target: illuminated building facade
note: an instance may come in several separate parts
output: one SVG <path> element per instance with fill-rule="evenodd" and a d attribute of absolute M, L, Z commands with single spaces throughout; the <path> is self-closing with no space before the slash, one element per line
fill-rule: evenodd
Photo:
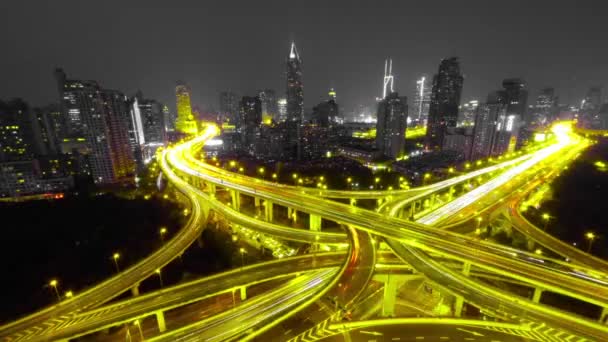
<path fill-rule="evenodd" d="M 285 98 L 281 98 L 277 100 L 278 120 L 279 121 L 283 121 L 287 120 L 287 99 Z"/>
<path fill-rule="evenodd" d="M 490 156 L 494 150 L 496 150 L 495 146 L 497 137 L 497 126 L 499 119 L 507 117 L 506 105 L 501 102 L 497 93 L 495 92 L 489 96 L 486 104 L 481 104 L 477 109 L 473 134 L 473 142 L 471 148 L 470 160 L 476 160 Z"/>
<path fill-rule="evenodd" d="M 441 61 L 438 72 L 433 79 L 433 83 L 429 113 L 427 121 L 426 146 L 426 150 L 442 150 L 445 133 L 448 127 L 455 127 L 457 123 L 459 106 L 463 84 L 463 77 L 460 70 L 459 62 L 457 57 L 451 57 Z"/>
<path fill-rule="evenodd" d="M 394 92 L 386 96 L 378 105 L 376 129 L 376 147 L 384 156 L 395 159 L 402 157 L 404 153 L 405 141 L 405 133 L 407 126 L 407 97 L 399 97 L 398 93 Z"/>
<path fill-rule="evenodd" d="M 176 130 L 182 133 L 186 134 L 190 134 L 194 135 L 198 133 L 197 123 L 193 115 L 192 110 L 191 103 L 190 88 L 182 82 L 178 82 L 176 89 L 176 105 L 177 109 Z"/>
<path fill-rule="evenodd" d="M 32 159 L 34 155 L 40 153 L 41 143 L 36 130 L 36 123 L 28 105 L 22 99 L 14 99 L 7 102 L 0 101 L 0 162 L 5 161 L 19 161 Z"/>
<path fill-rule="evenodd" d="M 286 65 L 286 77 L 287 83 L 286 88 L 287 112 L 286 119 L 290 121 L 302 121 L 304 112 L 303 95 L 302 70 L 302 61 L 296 48 L 295 42 L 292 42 L 288 59 Z"/>
<path fill-rule="evenodd" d="M 459 118 L 459 122 L 461 125 L 468 126 L 473 124 L 475 120 L 475 116 L 477 109 L 479 105 L 479 101 L 475 100 L 470 100 L 472 101 L 467 102 L 460 106 L 459 111 L 460 116 Z"/>

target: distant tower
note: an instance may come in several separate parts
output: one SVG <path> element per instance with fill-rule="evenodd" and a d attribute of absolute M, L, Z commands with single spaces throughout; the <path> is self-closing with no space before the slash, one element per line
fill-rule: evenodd
<path fill-rule="evenodd" d="M 416 118 L 420 123 L 427 118 L 429 110 L 430 98 L 431 93 L 427 78 L 424 76 L 416 81 L 416 92 L 414 98 L 414 106 L 413 110 L 415 111 Z"/>
<path fill-rule="evenodd" d="M 387 94 L 390 94 L 394 92 L 393 86 L 394 80 L 394 78 L 392 74 L 392 59 L 388 58 L 390 59 L 385 60 L 385 65 L 383 83 L 383 92 L 382 99 L 386 98 Z"/>
<path fill-rule="evenodd" d="M 459 61 L 457 57 L 452 57 L 447 59 L 443 59 L 439 66 L 438 72 L 433 79 L 433 85 L 427 125 L 426 140 L 426 148 L 429 150 L 441 150 L 443 146 L 443 142 L 446 131 L 448 127 L 456 127 L 458 112 L 463 84 L 463 77 L 460 71 Z"/>
<path fill-rule="evenodd" d="M 197 134 L 198 130 L 197 128 L 197 124 L 192 113 L 191 103 L 190 98 L 190 91 L 189 87 L 182 82 L 178 82 L 176 89 L 177 118 L 175 126 L 177 131 L 188 134 Z"/>
<path fill-rule="evenodd" d="M 287 121 L 302 121 L 304 112 L 303 99 L 302 68 L 302 61 L 297 51 L 295 42 L 292 42 L 288 60 L 286 64 L 287 68 L 286 73 L 287 84 L 286 88 L 287 102 Z"/>

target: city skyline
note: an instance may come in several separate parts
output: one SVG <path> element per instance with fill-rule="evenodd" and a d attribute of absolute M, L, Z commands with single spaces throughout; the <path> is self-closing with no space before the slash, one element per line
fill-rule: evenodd
<path fill-rule="evenodd" d="M 0 82 L 3 98 L 22 97 L 29 103 L 42 106 L 54 101 L 52 69 L 62 67 L 85 79 L 93 79 L 132 96 L 138 89 L 175 109 L 173 89 L 176 80 L 182 79 L 192 87 L 192 102 L 208 110 L 218 110 L 219 91 L 233 90 L 241 94 L 252 94 L 259 89 L 274 89 L 278 98 L 283 97 L 285 52 L 294 39 L 305 62 L 303 81 L 306 85 L 305 112 L 309 113 L 312 106 L 324 99 L 327 89 L 334 88 L 340 95 L 341 106 L 348 112 L 358 105 L 372 103 L 382 85 L 383 62 L 388 55 L 394 62 L 395 90 L 413 100 L 417 78 L 424 74 L 433 74 L 440 59 L 454 55 L 460 57 L 465 78 L 462 102 L 473 98 L 481 100 L 502 79 L 516 77 L 525 78 L 532 98 L 544 87 L 554 87 L 562 103 L 577 104 L 591 86 L 604 85 L 608 76 L 604 55 L 608 52 L 601 44 L 601 29 L 592 12 L 582 6 L 576 8 L 576 18 L 570 16 L 571 5 L 543 7 L 543 3 L 527 4 L 518 27 L 508 25 L 510 9 L 500 6 L 459 6 L 447 3 L 432 7 L 418 6 L 416 14 L 409 14 L 407 4 L 392 4 L 403 13 L 400 17 L 386 12 L 389 3 L 378 4 L 377 8 L 355 7 L 341 14 L 339 4 L 324 5 L 325 12 L 318 10 L 318 6 L 301 6 L 283 16 L 278 3 L 265 15 L 272 18 L 273 25 L 261 21 L 255 26 L 260 32 L 253 41 L 235 33 L 251 22 L 243 14 L 257 10 L 246 4 L 229 9 L 221 5 L 210 5 L 208 9 L 185 3 L 184 8 L 128 7 L 111 17 L 102 9 L 86 18 L 88 24 L 103 20 L 114 24 L 106 29 L 87 29 L 89 39 L 107 39 L 110 49 L 125 51 L 115 55 L 104 51 L 76 51 L 68 48 L 79 34 L 61 25 L 48 25 L 46 32 L 15 32 L 16 22 L 25 18 L 18 13 L 28 13 L 15 4 L 2 4 L 6 13 L 17 13 L 2 24 L 2 32 L 13 33 L 1 62 L 4 82 Z M 61 22 L 79 10 L 80 4 L 53 4 L 47 10 L 32 14 L 34 20 L 42 23 Z M 204 28 L 217 24 L 229 14 L 244 19 L 210 35 Z M 475 24 L 462 20 L 462 16 L 444 17 L 450 11 L 484 19 Z M 418 25 L 430 14 L 438 15 L 443 19 L 430 27 Z M 313 26 L 304 19 L 312 13 L 320 15 L 323 20 Z M 387 24 L 377 28 L 371 24 L 385 15 Z M 170 18 L 179 10 L 183 17 L 178 22 Z M 155 28 L 143 19 L 164 23 Z M 82 19 L 76 15 L 74 25 L 78 26 Z M 215 19 L 204 10 L 219 15 Z M 493 28 L 494 35 L 482 31 Z M 421 33 L 412 37 L 415 28 Z M 546 55 L 551 56 L 551 63 L 547 63 Z M 242 51 L 248 51 L 245 62 Z M 453 33 L 449 27 L 459 27 Z M 18 55 L 9 51 L 24 51 Z M 559 40 L 549 39 L 557 34 Z"/>

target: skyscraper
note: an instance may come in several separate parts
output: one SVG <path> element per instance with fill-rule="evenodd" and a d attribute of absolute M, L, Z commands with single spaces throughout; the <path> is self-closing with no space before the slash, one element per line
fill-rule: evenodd
<path fill-rule="evenodd" d="M 228 121 L 232 123 L 235 123 L 237 119 L 239 111 L 239 99 L 237 94 L 231 91 L 221 91 L 219 98 L 219 111 L 223 121 Z"/>
<path fill-rule="evenodd" d="M 339 107 L 335 100 L 335 92 L 332 88 L 329 93 L 329 99 L 313 107 L 312 118 L 312 123 L 320 127 L 328 127 L 337 124 L 339 121 Z"/>
<path fill-rule="evenodd" d="M 378 100 L 380 100 L 385 99 L 387 95 L 392 94 L 394 91 L 394 78 L 392 74 L 392 59 L 387 59 L 386 61 L 385 59 L 385 64 L 383 82 L 383 94 L 381 99 Z"/>
<path fill-rule="evenodd" d="M 190 96 L 190 89 L 184 82 L 178 81 L 176 88 L 176 103 L 177 111 L 176 130 L 183 133 L 188 134 L 197 134 L 198 130 L 197 123 L 192 113 L 192 110 Z"/>
<path fill-rule="evenodd" d="M 477 107 L 479 106 L 479 101 L 475 100 L 471 100 L 471 101 L 465 103 L 461 106 L 460 107 L 459 113 L 460 115 L 459 120 L 462 124 L 466 126 L 467 125 L 473 124 L 475 120 L 475 116 L 477 111 Z"/>
<path fill-rule="evenodd" d="M 260 99 L 262 108 L 262 114 L 265 119 L 270 118 L 275 121 L 279 121 L 279 117 L 277 101 L 275 91 L 270 89 L 259 90 L 258 95 Z"/>
<path fill-rule="evenodd" d="M 37 151 L 36 144 L 36 140 L 35 121 L 28 105 L 22 99 L 14 99 L 7 102 L 0 102 L 0 162 L 5 161 L 9 161 L 28 160 L 33 158 Z"/>
<path fill-rule="evenodd" d="M 588 91 L 583 101 L 581 106 L 583 111 L 590 112 L 598 112 L 602 104 L 602 87 L 598 86 L 592 86 Z"/>
<path fill-rule="evenodd" d="M 477 108 L 473 136 L 473 141 L 471 151 L 471 160 L 475 160 L 487 157 L 491 154 L 496 137 L 496 125 L 499 117 L 506 115 L 506 107 L 503 103 L 496 102 L 492 103 L 481 104 Z"/>
<path fill-rule="evenodd" d="M 420 123 L 427 119 L 429 111 L 431 92 L 431 86 L 429 85 L 429 81 L 424 75 L 418 80 L 416 82 L 416 89 L 412 111 L 414 115 L 410 116 L 410 119 L 416 120 Z"/>
<path fill-rule="evenodd" d="M 522 123 L 532 121 L 526 116 L 528 93 L 525 82 L 521 79 L 515 78 L 504 79 L 502 84 L 504 89 L 502 93 L 504 97 L 503 101 L 504 101 L 507 107 L 507 115 L 518 115 Z"/>
<path fill-rule="evenodd" d="M 286 66 L 286 75 L 287 85 L 286 89 L 287 107 L 287 120 L 292 121 L 302 121 L 304 112 L 303 97 L 302 70 L 302 61 L 299 55 L 294 42 L 292 42 L 290 51 Z"/>
<path fill-rule="evenodd" d="M 175 130 L 176 116 L 175 114 L 170 112 L 168 106 L 164 105 L 163 104 L 162 109 L 165 126 L 165 131 L 168 132 L 174 132 Z"/>
<path fill-rule="evenodd" d="M 260 128 L 262 121 L 262 115 L 261 102 L 258 96 L 254 97 L 245 96 L 241 99 L 240 106 L 239 119 L 237 122 L 237 131 L 240 135 L 242 147 L 247 153 L 251 155 L 255 154 L 255 146 L 260 134 Z"/>
<path fill-rule="evenodd" d="M 280 98 L 277 100 L 278 120 L 279 121 L 283 121 L 287 120 L 287 102 L 286 98 Z"/>
<path fill-rule="evenodd" d="M 383 99 L 378 105 L 376 131 L 376 146 L 384 156 L 395 159 L 403 156 L 405 143 L 405 132 L 407 125 L 407 97 L 399 97 L 398 93 L 392 92 Z"/>
<path fill-rule="evenodd" d="M 62 101 L 62 108 L 67 115 L 68 131 L 73 134 L 77 133 L 84 137 L 89 151 L 89 163 L 94 182 L 100 184 L 132 182 L 135 168 L 133 149 L 134 146 L 129 138 L 129 127 L 131 123 L 131 118 L 128 100 L 125 95 L 117 91 L 103 89 L 94 81 L 68 80 L 62 69 L 56 69 L 60 97 Z"/>
<path fill-rule="evenodd" d="M 463 83 L 463 77 L 460 71 L 459 61 L 457 57 L 452 57 L 441 61 L 438 72 L 433 79 L 433 84 L 427 124 L 426 141 L 426 148 L 429 150 L 441 150 L 443 145 L 443 141 L 447 127 L 456 127 L 458 116 L 458 111 Z"/>
<path fill-rule="evenodd" d="M 543 124 L 555 118 L 557 109 L 558 103 L 557 97 L 555 95 L 555 91 L 553 87 L 548 87 L 540 90 L 539 94 L 538 94 L 534 108 L 534 116 L 530 119 L 533 123 L 538 124 Z"/>

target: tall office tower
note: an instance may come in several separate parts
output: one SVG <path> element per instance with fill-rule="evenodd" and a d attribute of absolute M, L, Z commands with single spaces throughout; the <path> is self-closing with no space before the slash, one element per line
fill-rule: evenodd
<path fill-rule="evenodd" d="M 416 81 L 416 89 L 412 111 L 412 115 L 410 115 L 410 119 L 417 120 L 419 124 L 426 120 L 428 116 L 430 103 L 431 92 L 431 88 L 429 80 L 424 76 Z"/>
<path fill-rule="evenodd" d="M 39 127 L 40 129 L 41 139 L 44 151 L 43 154 L 57 155 L 60 151 L 60 145 L 63 139 L 66 135 L 64 130 L 65 128 L 65 120 L 58 105 L 49 105 L 41 108 L 34 108 L 33 111 Z"/>
<path fill-rule="evenodd" d="M 441 150 L 443 145 L 443 141 L 447 127 L 456 127 L 458 116 L 458 112 L 463 84 L 463 77 L 460 71 L 459 61 L 457 57 L 452 57 L 447 59 L 443 59 L 439 66 L 438 73 L 434 76 L 429 113 L 427 121 L 426 146 L 426 150 Z"/>
<path fill-rule="evenodd" d="M 398 93 L 392 92 L 383 99 L 378 105 L 376 131 L 376 147 L 385 156 L 395 159 L 403 156 L 405 144 L 405 133 L 407 126 L 407 97 L 399 97 Z"/>
<path fill-rule="evenodd" d="M 176 88 L 176 96 L 177 118 L 175 126 L 177 131 L 187 134 L 197 134 L 198 130 L 197 123 L 193 115 L 192 110 L 190 96 L 190 89 L 184 82 L 178 81 Z"/>
<path fill-rule="evenodd" d="M 271 118 L 275 121 L 279 120 L 277 101 L 275 91 L 271 89 L 265 89 L 258 92 L 258 95 L 260 99 L 262 107 L 262 114 L 264 118 Z"/>
<path fill-rule="evenodd" d="M 530 119 L 536 124 L 543 124 L 555 118 L 558 103 L 554 88 L 548 87 L 540 90 L 536 100 L 534 111 L 534 116 Z"/>
<path fill-rule="evenodd" d="M 465 103 L 459 107 L 459 118 L 458 120 L 461 125 L 468 126 L 474 124 L 476 112 L 479 105 L 479 101 L 475 100 L 470 101 Z"/>
<path fill-rule="evenodd" d="M 236 122 L 239 112 L 239 99 L 237 94 L 231 91 L 224 91 L 220 92 L 219 99 L 219 111 L 223 121 L 228 121 L 232 123 Z"/>
<path fill-rule="evenodd" d="M 283 121 L 287 120 L 287 99 L 285 98 L 280 98 L 277 100 L 278 120 L 279 121 Z"/>
<path fill-rule="evenodd" d="M 287 120 L 292 121 L 302 121 L 304 113 L 303 96 L 302 71 L 302 61 L 298 53 L 294 42 L 292 42 L 289 57 L 286 64 L 286 76 L 287 84 L 286 88 L 287 110 Z"/>
<path fill-rule="evenodd" d="M 528 91 L 525 89 L 526 85 L 522 79 L 516 78 L 511 78 L 509 79 L 505 79 L 502 84 L 504 89 L 502 92 L 507 109 L 507 115 L 518 115 L 522 123 L 530 121 L 526 114 L 528 94 Z"/>
<path fill-rule="evenodd" d="M 244 96 L 241 100 L 238 124 L 236 128 L 241 137 L 242 149 L 251 155 L 255 155 L 255 145 L 258 140 L 260 133 L 260 128 L 262 121 L 262 107 L 259 97 L 254 97 Z"/>
<path fill-rule="evenodd" d="M 165 132 L 175 132 L 176 115 L 169 110 L 168 106 L 164 105 L 162 105 L 163 119 L 164 119 L 165 127 Z"/>
<path fill-rule="evenodd" d="M 490 153 L 491 155 L 496 156 L 501 155 L 505 153 L 514 151 L 517 141 L 520 126 L 519 115 L 505 113 L 504 115 L 499 115 L 496 125 L 496 129 L 495 136 Z"/>
<path fill-rule="evenodd" d="M 81 137 L 85 134 L 83 124 L 83 109 L 91 107 L 90 99 L 97 93 L 100 88 L 99 84 L 95 81 L 89 80 L 73 80 L 67 79 L 65 72 L 58 67 L 55 72 L 61 110 L 65 118 L 66 126 L 66 134 L 71 137 Z"/>
<path fill-rule="evenodd" d="M 139 122 L 140 120 L 143 136 L 143 144 L 158 144 L 163 145 L 166 139 L 163 106 L 158 101 L 151 99 L 146 99 L 141 92 L 138 92 L 133 100 L 132 112 L 135 113 L 139 112 Z"/>
<path fill-rule="evenodd" d="M 322 102 L 317 105 L 313 107 L 312 114 L 312 123 L 317 126 L 326 128 L 339 123 L 339 107 L 335 100 L 335 93 L 332 89 L 329 93 L 329 100 Z"/>
<path fill-rule="evenodd" d="M 37 125 L 28 105 L 22 99 L 13 99 L 7 102 L 0 101 L 0 162 L 9 161 L 19 161 L 32 159 L 35 155 L 40 153 L 42 143 L 39 135 L 40 131 L 36 129 Z"/>
<path fill-rule="evenodd" d="M 496 102 L 492 103 L 481 104 L 477 109 L 473 135 L 473 141 L 471 149 L 470 159 L 475 160 L 487 157 L 491 154 L 496 137 L 496 125 L 499 118 L 506 116 L 506 106 L 501 103 Z"/>

